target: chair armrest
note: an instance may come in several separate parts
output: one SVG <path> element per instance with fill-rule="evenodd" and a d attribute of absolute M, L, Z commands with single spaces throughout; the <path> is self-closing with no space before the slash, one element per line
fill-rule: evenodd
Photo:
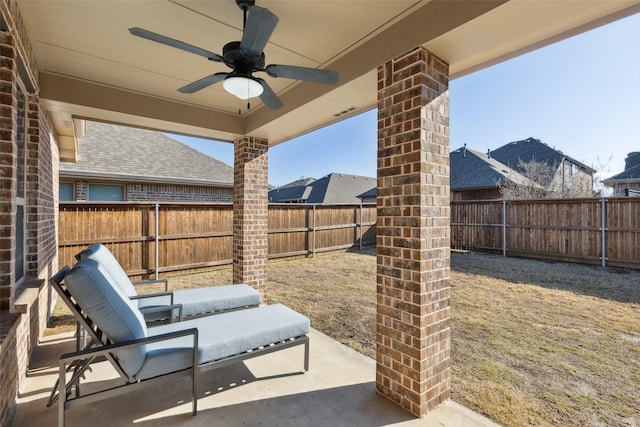
<path fill-rule="evenodd" d="M 104 356 L 118 350 L 136 347 L 157 342 L 169 340 L 186 336 L 193 335 L 194 341 L 193 351 L 197 352 L 198 340 L 198 328 L 189 328 L 184 330 L 171 332 L 150 337 L 116 343 L 74 352 L 63 354 L 60 358 L 60 363 L 63 364 L 90 357 Z"/>
<path fill-rule="evenodd" d="M 142 285 L 147 284 L 151 284 L 164 283 L 165 292 L 169 291 L 168 290 L 168 279 L 152 279 L 148 280 L 143 280 L 132 282 L 134 286 Z"/>
<path fill-rule="evenodd" d="M 169 297 L 169 304 L 174 304 L 173 299 L 175 294 L 171 291 L 164 291 L 166 292 L 161 292 L 145 294 L 141 294 L 128 297 L 132 300 L 141 300 L 147 298 L 153 298 L 166 296 Z"/>
<path fill-rule="evenodd" d="M 145 307 L 139 308 L 140 312 L 144 315 L 148 313 L 153 313 L 169 311 L 170 313 L 170 318 L 169 322 L 173 323 L 174 319 L 173 312 L 176 308 L 178 311 L 178 321 L 184 321 L 183 312 L 183 304 L 172 304 L 170 305 L 155 306 Z"/>

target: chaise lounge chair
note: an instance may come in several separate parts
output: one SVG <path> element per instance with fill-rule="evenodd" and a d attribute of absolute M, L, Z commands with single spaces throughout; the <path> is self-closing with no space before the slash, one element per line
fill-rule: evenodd
<path fill-rule="evenodd" d="M 70 269 L 66 267 L 53 277 L 50 282 L 92 338 L 88 348 L 61 356 L 59 368 L 59 426 L 65 426 L 65 410 L 82 403 L 92 402 L 186 375 L 192 377 L 192 414 L 197 415 L 197 383 L 198 373 L 278 350 L 304 344 L 304 370 L 308 371 L 309 349 L 309 320 L 304 316 L 280 304 L 228 312 L 148 328 L 142 314 L 137 305 L 125 295 L 104 266 L 87 257 Z M 118 373 L 124 385 L 85 394 L 79 392 L 80 382 L 92 361 L 99 357 L 106 357 Z M 69 366 L 75 366 L 69 379 Z M 75 384 L 75 397 L 70 391 Z"/>
<path fill-rule="evenodd" d="M 176 311 L 182 311 L 183 318 L 193 318 L 232 310 L 243 309 L 260 305 L 262 301 L 261 294 L 249 285 L 243 284 L 237 284 L 172 291 L 168 292 L 168 281 L 164 278 L 165 292 L 150 294 L 138 294 L 135 285 L 154 283 L 159 281 L 148 280 L 136 282 L 131 281 L 113 254 L 102 243 L 95 243 L 76 255 L 76 260 L 91 259 L 104 267 L 107 274 L 111 276 L 112 282 L 118 285 L 126 296 L 134 300 L 148 323 L 160 320 L 174 320 Z"/>

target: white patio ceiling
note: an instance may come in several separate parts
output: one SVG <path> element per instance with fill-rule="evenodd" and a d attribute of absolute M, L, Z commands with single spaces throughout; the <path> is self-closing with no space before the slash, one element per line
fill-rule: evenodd
<path fill-rule="evenodd" d="M 311 1 L 289 0 L 257 0 L 257 5 L 268 9 L 279 17 L 280 21 L 265 49 L 266 63 L 333 69 L 340 73 L 340 82 L 334 86 L 275 79 L 260 73 L 282 100 L 284 108 L 270 111 L 255 97 L 248 112 L 245 103 L 225 92 L 220 83 L 194 94 L 178 93 L 177 88 L 212 73 L 229 70 L 224 64 L 211 62 L 202 57 L 132 36 L 127 28 L 141 27 L 220 54 L 225 43 L 241 39 L 242 13 L 233 0 L 135 0 L 51 1 L 17 0 L 40 71 L 42 105 L 51 112 L 58 135 L 73 135 L 73 118 L 100 120 L 228 141 L 245 134 L 266 138 L 274 145 L 375 107 L 377 102 L 376 66 L 416 46 L 422 45 L 449 62 L 452 79 L 572 35 L 640 11 L 640 0 L 355 0 Z"/>

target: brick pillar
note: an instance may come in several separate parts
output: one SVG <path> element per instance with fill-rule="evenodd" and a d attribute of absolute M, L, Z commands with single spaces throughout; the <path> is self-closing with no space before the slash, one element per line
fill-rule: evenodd
<path fill-rule="evenodd" d="M 16 224 L 17 154 L 15 122 L 16 118 L 16 110 L 15 106 L 16 98 L 16 74 L 14 39 L 10 33 L 0 32 L 0 192 L 1 196 L 0 201 L 0 312 L 9 311 L 13 305 L 15 286 L 15 254 Z"/>
<path fill-rule="evenodd" d="M 378 68 L 378 161 L 377 238 L 377 361 L 376 380 L 378 392 L 399 404 L 417 416 L 422 416 L 450 397 L 450 254 L 448 64 L 423 48 L 418 48 L 383 65 Z"/>
<path fill-rule="evenodd" d="M 268 141 L 263 139 L 248 137 L 244 137 L 234 141 L 234 191 L 233 214 L 233 283 L 246 283 L 258 290 L 265 296 L 267 286 L 268 228 Z"/>

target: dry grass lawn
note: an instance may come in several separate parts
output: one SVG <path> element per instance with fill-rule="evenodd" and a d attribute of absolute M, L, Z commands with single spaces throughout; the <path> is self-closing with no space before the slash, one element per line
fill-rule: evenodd
<path fill-rule="evenodd" d="M 451 259 L 452 312 L 452 398 L 506 426 L 637 426 L 640 422 L 640 271 L 613 269 L 503 257 L 489 254 L 453 252 Z M 308 259 L 270 262 L 268 268 L 269 282 L 268 303 L 281 302 L 307 315 L 315 328 L 371 357 L 375 357 L 375 258 L 373 249 L 361 252 L 331 253 Z M 174 288 L 230 283 L 230 268 L 213 272 L 172 277 L 169 284 Z M 51 325 L 59 325 L 50 332 L 58 331 L 69 319 L 58 309 Z"/>

